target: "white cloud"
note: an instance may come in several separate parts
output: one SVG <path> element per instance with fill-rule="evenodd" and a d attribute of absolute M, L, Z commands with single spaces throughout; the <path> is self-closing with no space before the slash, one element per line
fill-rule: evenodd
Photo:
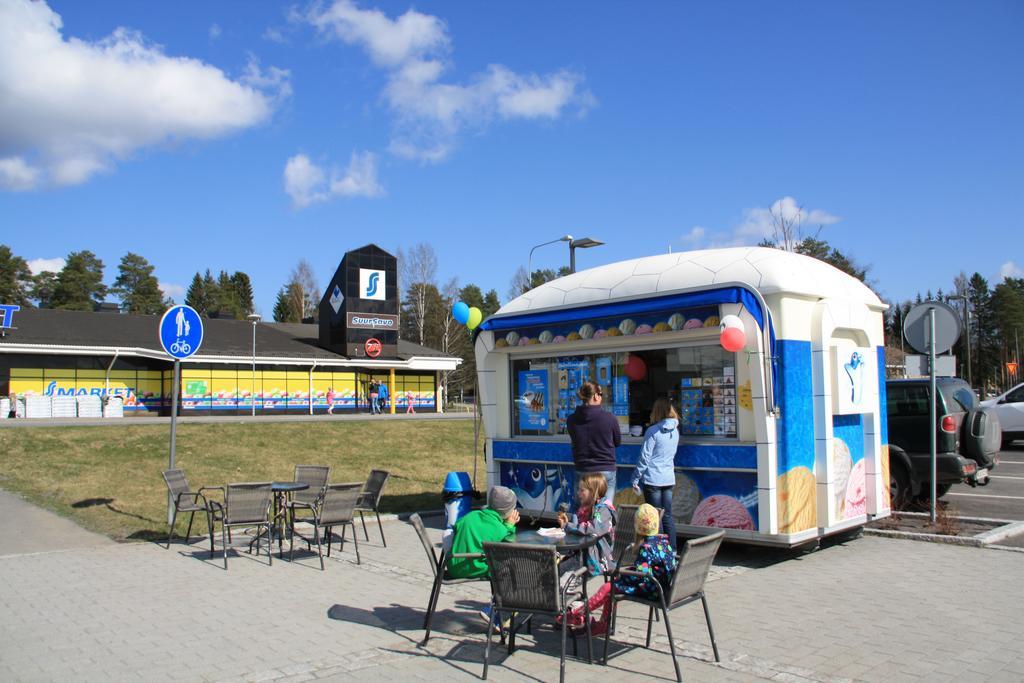
<path fill-rule="evenodd" d="M 186 288 L 182 285 L 163 282 L 159 282 L 159 287 L 165 298 L 170 298 L 176 302 L 180 302 L 184 301 Z"/>
<path fill-rule="evenodd" d="M 695 226 L 690 231 L 683 235 L 679 240 L 685 244 L 698 245 L 703 240 L 707 230 L 701 226 Z"/>
<path fill-rule="evenodd" d="M 32 189 L 36 185 L 39 174 L 38 169 L 29 166 L 21 156 L 0 159 L 0 189 L 19 191 Z"/>
<path fill-rule="evenodd" d="M 42 272 L 49 272 L 58 273 L 65 267 L 65 259 L 61 257 L 47 259 L 45 258 L 39 258 L 27 261 L 28 266 L 33 275 L 37 275 Z"/>
<path fill-rule="evenodd" d="M 1024 278 L 1024 269 L 1016 265 L 1015 261 L 1007 261 L 1000 266 L 997 283 L 1003 282 L 1007 278 Z"/>
<path fill-rule="evenodd" d="M 222 34 L 222 30 L 218 23 L 212 23 L 208 30 L 208 33 L 210 40 L 217 40 Z"/>
<path fill-rule="evenodd" d="M 493 119 L 556 119 L 572 107 L 582 114 L 597 101 L 584 87 L 582 75 L 565 69 L 547 75 L 517 74 L 501 64 L 493 64 L 465 84 L 447 83 L 441 80 L 447 68 L 451 42 L 445 22 L 437 17 L 410 10 L 393 20 L 379 10 L 362 10 L 349 0 L 335 0 L 330 6 L 316 5 L 305 14 L 294 17 L 315 26 L 322 34 L 362 48 L 373 63 L 388 73 L 384 97 L 395 118 L 390 150 L 393 154 L 426 162 L 440 162 L 451 152 L 461 131 L 467 128 L 483 129 Z"/>
<path fill-rule="evenodd" d="M 772 240 L 776 239 L 775 228 L 777 223 L 784 223 L 792 225 L 798 239 L 814 235 L 820 227 L 838 223 L 842 218 L 822 209 L 805 209 L 792 196 L 785 196 L 775 201 L 768 207 L 757 207 L 744 210 L 741 221 L 727 230 L 712 231 L 702 226 L 696 226 L 679 238 L 685 244 L 706 247 L 723 247 L 755 245 L 766 239 Z"/>
<path fill-rule="evenodd" d="M 358 197 L 373 198 L 383 196 L 384 190 L 377 178 L 377 156 L 370 152 L 352 153 L 347 169 L 342 173 L 335 169 L 331 171 L 330 176 L 319 166 L 314 163 L 304 154 L 298 154 L 288 159 L 284 172 L 285 191 L 290 196 L 295 207 L 302 208 L 337 197 Z"/>
<path fill-rule="evenodd" d="M 119 27 L 110 36 L 92 42 L 62 35 L 62 18 L 43 2 L 0 0 L 0 121 L 0 184 L 7 189 L 27 190 L 47 183 L 61 185 L 82 183 L 143 147 L 192 138 L 207 139 L 226 135 L 264 122 L 271 114 L 275 99 L 287 87 L 287 72 L 271 69 L 265 75 L 253 66 L 242 80 L 232 80 L 217 68 L 192 58 L 167 56 L 162 47 L 147 42 L 141 34 Z"/>

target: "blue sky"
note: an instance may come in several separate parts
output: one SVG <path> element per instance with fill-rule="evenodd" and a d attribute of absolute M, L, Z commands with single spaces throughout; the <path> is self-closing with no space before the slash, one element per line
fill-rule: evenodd
<path fill-rule="evenodd" d="M 633 257 L 709 246 L 758 242 L 773 204 L 784 211 L 801 206 L 811 228 L 864 265 L 883 296 L 901 299 L 949 284 L 961 270 L 989 277 L 1024 274 L 1020 201 L 1024 184 L 1023 6 L 1020 2 L 670 3 L 644 5 L 601 3 L 246 3 L 163 3 L 0 0 L 0 137 L 0 241 L 36 265 L 84 248 L 98 253 L 111 281 L 126 250 L 145 255 L 177 298 L 197 270 L 244 270 L 253 278 L 258 310 L 269 315 L 277 291 L 300 258 L 310 261 L 323 287 L 346 250 L 372 241 L 391 251 L 426 240 L 437 250 L 440 281 L 454 277 L 505 293 L 533 245 L 567 234 L 603 239 L 608 245 L 576 253 L 579 269 Z M 556 268 L 568 261 L 564 243 L 537 249 L 534 266 Z"/>

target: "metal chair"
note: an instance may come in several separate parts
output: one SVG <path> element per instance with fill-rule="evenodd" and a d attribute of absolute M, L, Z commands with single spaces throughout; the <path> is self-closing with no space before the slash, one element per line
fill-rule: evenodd
<path fill-rule="evenodd" d="M 293 515 L 298 510 L 309 510 L 311 514 L 323 494 L 329 480 L 331 470 L 331 466 L 315 465 L 295 465 L 294 481 L 309 484 L 309 489 L 293 492 L 287 506 L 289 512 Z"/>
<path fill-rule="evenodd" d="M 357 534 L 354 524 L 354 512 L 356 504 L 362 493 L 363 486 L 362 482 L 327 485 L 324 489 L 318 505 L 311 508 L 313 515 L 311 521 L 314 527 L 314 536 L 310 539 L 296 531 L 294 525 L 296 520 L 293 507 L 290 527 L 292 538 L 289 560 L 292 561 L 294 550 L 294 539 L 296 535 L 307 543 L 307 547 L 311 550 L 312 542 L 316 543 L 322 571 L 325 567 L 322 550 L 320 529 L 324 529 L 328 545 L 327 557 L 330 557 L 334 526 L 342 526 L 340 545 L 342 551 L 345 538 L 345 525 L 352 527 L 358 565 L 362 562 L 359 554 Z"/>
<path fill-rule="evenodd" d="M 224 501 L 208 500 L 212 523 L 210 528 L 211 548 L 211 558 L 213 554 L 213 523 L 221 521 L 224 567 L 227 571 L 227 550 L 231 527 L 255 527 L 257 534 L 255 538 L 256 554 L 259 555 L 261 529 L 266 528 L 268 564 L 272 565 L 272 525 L 271 514 L 272 492 L 270 482 L 257 483 L 233 483 L 226 486 Z"/>
<path fill-rule="evenodd" d="M 370 474 L 364 488 L 356 509 L 359 513 L 366 540 L 368 541 L 368 534 L 363 513 L 372 512 L 376 515 L 383 545 L 387 547 L 379 512 L 379 505 L 385 485 L 390 476 L 390 472 L 373 469 Z"/>
<path fill-rule="evenodd" d="M 491 615 L 484 658 L 483 679 L 487 677 L 493 628 L 496 618 L 499 624 L 503 612 L 511 619 L 508 641 L 508 653 L 513 652 L 516 630 L 515 614 L 546 615 L 561 619 L 560 680 L 564 682 L 565 664 L 565 650 L 571 601 L 578 598 L 584 602 L 588 651 L 588 662 L 592 662 L 592 639 L 586 583 L 587 568 L 583 566 L 572 572 L 570 580 L 560 580 L 557 549 L 553 546 L 512 543 L 484 543 L 484 551 L 489 568 L 492 592 Z"/>
<path fill-rule="evenodd" d="M 709 610 L 703 587 L 715 556 L 725 535 L 724 530 L 712 534 L 687 541 L 681 554 L 677 569 L 672 578 L 667 597 L 659 582 L 654 582 L 658 592 L 658 599 L 654 600 L 615 592 L 613 583 L 611 607 L 613 618 L 619 602 L 626 601 L 639 603 L 649 607 L 649 612 L 645 647 L 650 648 L 652 624 L 655 610 L 660 610 L 664 622 L 678 682 L 682 679 L 667 611 L 697 600 L 701 600 L 716 662 L 721 661 L 716 643 Z M 620 574 L 642 577 L 651 576 L 631 569 L 621 569 Z M 603 659 L 607 665 L 609 633 L 605 635 Z"/>
<path fill-rule="evenodd" d="M 188 544 L 195 513 L 202 511 L 207 517 L 208 527 L 211 537 L 211 553 L 212 549 L 212 525 L 207 501 L 202 492 L 208 489 L 217 487 L 204 487 L 195 492 L 191 491 L 189 484 L 183 470 L 179 469 L 170 469 L 163 472 L 163 478 L 168 488 L 173 506 L 172 519 L 170 523 L 166 548 L 169 549 L 177 514 L 186 512 L 190 513 L 190 519 L 185 538 L 186 545 Z"/>
<path fill-rule="evenodd" d="M 421 518 L 418 514 L 414 513 L 409 518 L 409 522 L 413 526 L 427 555 L 434 577 L 423 626 L 425 633 L 420 645 L 425 646 L 429 640 L 432 620 L 437 604 L 442 586 L 473 582 L 489 581 L 489 577 L 453 578 L 446 576 L 448 556 L 444 550 L 436 554 Z M 483 559 L 483 553 L 459 553 L 454 555 L 461 558 Z"/>

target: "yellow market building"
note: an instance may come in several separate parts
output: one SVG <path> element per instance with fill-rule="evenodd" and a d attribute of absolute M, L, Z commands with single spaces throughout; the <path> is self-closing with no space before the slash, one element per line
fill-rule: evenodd
<path fill-rule="evenodd" d="M 382 383 L 389 387 L 390 403 L 386 410 L 405 413 L 411 403 L 416 412 L 440 412 L 439 373 L 456 369 L 462 359 L 399 339 L 396 353 L 386 358 L 349 357 L 320 346 L 317 324 L 250 323 L 244 320 L 204 318 L 205 333 L 200 351 L 181 363 L 180 410 L 183 415 L 245 415 L 255 410 L 257 414 L 323 414 L 328 410 L 327 395 L 333 388 L 335 413 L 369 412 L 370 383 Z M 170 414 L 173 361 L 161 348 L 158 337 L 159 316 L 23 308 L 15 312 L 0 341 L 0 396 L 120 396 L 126 416 Z"/>

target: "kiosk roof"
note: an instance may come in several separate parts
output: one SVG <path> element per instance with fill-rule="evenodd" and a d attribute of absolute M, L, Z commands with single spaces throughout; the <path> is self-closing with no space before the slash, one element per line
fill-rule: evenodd
<path fill-rule="evenodd" d="M 564 307 L 574 307 L 622 299 L 639 298 L 707 287 L 739 283 L 748 285 L 765 296 L 784 293 L 821 298 L 835 298 L 884 310 L 886 306 L 871 289 L 859 280 L 826 263 L 811 257 L 767 247 L 739 247 L 672 253 L 623 261 L 578 272 L 546 283 L 525 293 L 502 307 L 495 316 L 499 316 Z"/>

